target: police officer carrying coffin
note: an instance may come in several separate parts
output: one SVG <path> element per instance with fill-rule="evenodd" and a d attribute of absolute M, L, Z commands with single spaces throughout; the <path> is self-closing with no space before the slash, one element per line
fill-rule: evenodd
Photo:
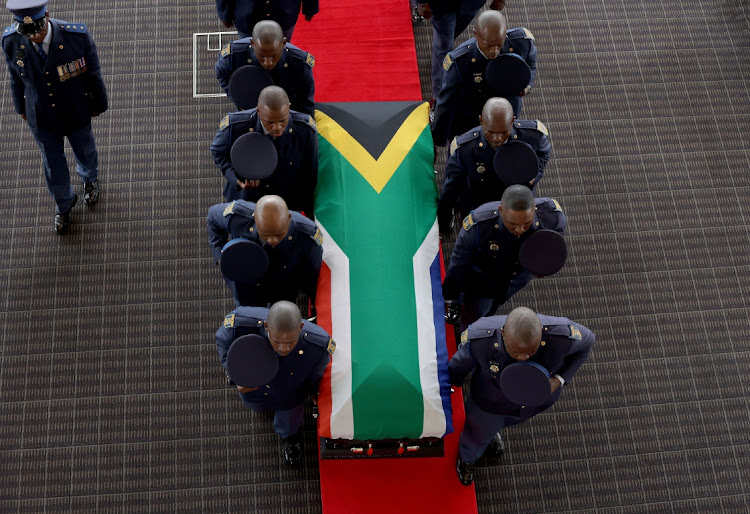
<path fill-rule="evenodd" d="M 277 22 L 281 27 L 287 40 L 291 41 L 292 37 L 300 12 L 305 16 L 305 20 L 310 22 L 319 11 L 319 0 L 275 0 L 271 2 L 264 0 L 216 0 L 216 6 L 218 17 L 227 28 L 236 27 L 241 39 L 249 36 L 257 22 L 271 20 Z"/>
<path fill-rule="evenodd" d="M 497 150 L 507 143 L 520 141 L 528 144 L 535 153 L 538 163 L 536 175 L 527 185 L 533 192 L 543 176 L 544 169 L 550 158 L 551 148 L 546 127 L 539 120 L 515 120 L 511 104 L 504 98 L 491 98 L 486 102 L 479 118 L 481 125 L 455 138 L 450 145 L 450 153 L 445 172 L 446 176 L 438 205 L 438 219 L 441 233 L 449 233 L 453 214 L 453 208 L 458 204 L 461 218 L 467 216 L 471 210 L 500 197 L 509 184 L 504 183 L 497 174 L 493 163 Z"/>
<path fill-rule="evenodd" d="M 10 77 L 10 83 L 15 110 L 26 121 L 41 151 L 47 189 L 57 205 L 54 226 L 58 235 L 67 232 L 71 222 L 71 211 L 78 198 L 71 185 L 68 166 L 64 151 L 64 137 L 71 144 L 77 164 L 76 171 L 83 181 L 84 202 L 89 205 L 95 204 L 99 197 L 98 174 L 98 156 L 91 126 L 91 119 L 107 110 L 107 97 L 95 45 L 84 24 L 66 22 L 50 18 L 46 5 L 48 0 L 8 0 L 7 7 L 13 14 L 17 23 L 5 29 L 2 35 L 2 45 Z"/>
<path fill-rule="evenodd" d="M 443 64 L 444 69 L 442 87 L 436 101 L 432 134 L 435 145 L 444 146 L 450 139 L 467 131 L 474 127 L 486 100 L 492 96 L 490 88 L 486 82 L 485 71 L 489 62 L 502 54 L 513 53 L 524 59 L 531 72 L 529 84 L 514 96 L 509 96 L 509 100 L 513 106 L 515 116 L 519 115 L 522 103 L 521 98 L 529 93 L 534 81 L 536 70 L 537 52 L 531 32 L 524 28 L 507 29 L 507 23 L 504 15 L 498 11 L 490 10 L 479 13 L 474 31 L 475 37 L 469 40 L 447 55 Z"/>
<path fill-rule="evenodd" d="M 216 343 L 222 365 L 227 372 L 230 383 L 235 383 L 244 404 L 254 411 L 274 410 L 274 429 L 283 441 L 283 457 L 287 463 L 294 466 L 299 465 L 302 454 L 300 431 L 303 423 L 304 399 L 311 395 L 316 396 L 319 383 L 335 349 L 335 344 L 326 331 L 309 321 L 302 321 L 299 310 L 295 304 L 287 301 L 276 302 L 270 309 L 254 307 L 240 307 L 226 316 L 223 324 L 216 333 Z M 241 337 L 256 333 L 266 339 L 277 355 L 265 356 L 269 363 L 261 362 L 264 358 L 257 355 L 243 359 L 242 348 L 233 349 L 233 344 L 243 344 Z M 274 376 L 264 377 L 252 387 L 242 387 L 242 375 L 256 372 L 262 374 L 270 366 L 278 367 Z M 252 381 L 253 376 L 246 379 Z"/>
<path fill-rule="evenodd" d="M 238 68 L 248 65 L 258 65 L 269 72 L 273 83 L 286 91 L 293 110 L 314 116 L 314 82 L 312 69 L 316 61 L 312 55 L 287 42 L 279 25 L 273 21 L 261 21 L 253 29 L 253 36 L 231 42 L 223 47 L 215 68 L 215 73 L 220 85 L 232 101 L 238 104 L 231 96 L 229 87 L 230 77 Z"/>
<path fill-rule="evenodd" d="M 503 452 L 504 445 L 499 432 L 503 427 L 520 423 L 551 407 L 560 397 L 563 385 L 568 384 L 590 353 L 596 337 L 589 329 L 566 318 L 542 315 L 524 307 L 518 307 L 507 316 L 492 316 L 479 319 L 463 332 L 458 350 L 449 362 L 450 383 L 461 386 L 467 375 L 473 371 L 465 406 L 466 420 L 460 439 L 457 466 L 458 477 L 464 485 L 470 485 L 474 479 L 474 465 L 494 439 L 495 452 Z"/>
<path fill-rule="evenodd" d="M 277 86 L 269 86 L 260 93 L 257 108 L 229 114 L 223 118 L 211 147 L 213 158 L 227 180 L 223 194 L 227 201 L 239 199 L 256 202 L 261 196 L 273 194 L 283 197 L 290 209 L 301 211 L 312 220 L 313 214 L 313 197 L 318 175 L 318 149 L 317 128 L 312 116 L 292 111 L 285 91 Z M 231 146 L 241 136 L 250 132 L 264 134 L 274 143 L 278 156 L 278 165 L 270 178 L 257 181 L 238 179 L 231 158 Z"/>
<path fill-rule="evenodd" d="M 280 300 L 295 301 L 300 290 L 306 294 L 314 304 L 318 276 L 322 260 L 322 235 L 314 223 L 296 211 L 290 213 L 283 199 L 277 196 L 264 196 L 256 204 L 242 200 L 214 205 L 209 209 L 207 217 L 208 236 L 214 261 L 220 263 L 223 246 L 232 239 L 243 238 L 261 246 L 266 253 L 268 266 L 266 273 L 257 282 L 242 284 L 226 281 L 238 305 L 265 306 Z"/>
<path fill-rule="evenodd" d="M 443 284 L 443 295 L 446 302 L 446 322 L 457 324 L 460 314 L 460 326 L 462 330 L 479 318 L 493 313 L 533 278 L 532 272 L 522 266 L 519 257 L 522 246 L 534 233 L 548 228 L 562 236 L 566 223 L 566 219 L 557 201 L 549 198 L 534 198 L 530 189 L 522 185 L 514 185 L 506 188 L 500 202 L 490 202 L 475 209 L 465 218 L 454 247 Z"/>

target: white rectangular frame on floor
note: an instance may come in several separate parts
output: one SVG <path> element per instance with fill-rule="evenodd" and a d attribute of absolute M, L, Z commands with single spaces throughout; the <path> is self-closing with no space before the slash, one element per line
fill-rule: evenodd
<path fill-rule="evenodd" d="M 198 40 L 200 36 L 205 36 L 207 41 L 206 46 L 206 51 L 217 52 L 223 48 L 223 36 L 235 36 L 239 33 L 236 31 L 231 31 L 229 32 L 215 32 L 193 33 L 193 64 L 192 68 L 193 76 L 193 98 L 205 98 L 226 97 L 226 93 L 198 93 L 197 66 Z M 211 42 L 213 36 L 218 36 L 214 38 L 218 43 L 217 47 L 212 47 Z"/>

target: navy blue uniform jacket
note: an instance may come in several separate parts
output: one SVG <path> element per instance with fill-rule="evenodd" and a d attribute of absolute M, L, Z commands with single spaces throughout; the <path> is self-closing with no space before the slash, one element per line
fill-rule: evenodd
<path fill-rule="evenodd" d="M 314 116 L 314 82 L 312 70 L 315 61 L 312 55 L 291 44 L 287 43 L 280 59 L 276 66 L 269 72 L 274 84 L 285 90 L 289 98 L 293 110 Z M 247 65 L 261 66 L 255 56 L 251 37 L 229 42 L 222 50 L 219 58 L 215 67 L 215 73 L 220 85 L 229 98 L 233 101 L 229 93 L 229 82 L 232 74 L 241 67 Z"/>
<path fill-rule="evenodd" d="M 446 167 L 446 176 L 438 206 L 438 219 L 441 233 L 448 232 L 453 208 L 458 204 L 460 215 L 463 219 L 473 209 L 485 203 L 499 200 L 507 186 L 498 178 L 494 168 L 495 151 L 486 140 L 482 127 L 478 126 L 468 132 L 456 137 L 451 144 L 450 155 Z M 550 159 L 551 145 L 547 136 L 547 129 L 541 122 L 533 120 L 515 120 L 508 141 L 522 141 L 530 145 L 535 152 L 539 162 L 538 171 L 534 186 L 541 180 L 546 165 Z"/>
<path fill-rule="evenodd" d="M 279 357 L 279 370 L 275 378 L 265 385 L 252 392 L 240 394 L 244 402 L 252 404 L 263 409 L 280 410 L 288 410 L 302 403 L 308 395 L 317 393 L 319 383 L 330 360 L 330 355 L 334 352 L 335 345 L 327 332 L 313 323 L 306 320 L 295 348 L 285 357 Z M 226 316 L 224 322 L 215 335 L 217 347 L 222 366 L 226 369 L 226 360 L 229 349 L 234 340 L 243 335 L 257 334 L 267 338 L 267 333 L 262 324 L 267 319 L 268 309 L 259 307 L 240 307 Z"/>
<path fill-rule="evenodd" d="M 72 23 L 50 18 L 52 34 L 47 59 L 45 64 L 30 40 L 16 31 L 17 25 L 6 28 L 2 36 L 2 45 L 9 72 L 13 103 L 17 114 L 26 114 L 26 121 L 32 129 L 39 128 L 66 135 L 90 124 L 92 112 L 104 113 L 108 106 L 106 89 L 103 81 L 95 45 L 84 24 Z"/>
<path fill-rule="evenodd" d="M 269 263 L 268 271 L 258 284 L 259 292 L 270 303 L 280 300 L 295 301 L 300 289 L 314 301 L 322 258 L 322 236 L 316 224 L 297 212 L 292 212 L 292 218 L 286 238 L 274 248 L 261 241 L 256 230 L 254 216 L 255 204 L 241 200 L 233 202 L 214 205 L 208 210 L 207 221 L 208 236 L 214 261 L 219 262 L 223 246 L 230 240 L 236 238 L 245 238 L 255 242 L 262 246 L 268 255 Z"/>
<path fill-rule="evenodd" d="M 220 126 L 211 146 L 211 154 L 227 181 L 223 193 L 227 201 L 239 199 L 255 202 L 262 196 L 273 194 L 280 196 L 285 200 L 290 210 L 302 211 L 312 219 L 313 215 L 313 198 L 318 176 L 318 147 L 317 128 L 312 116 L 291 111 L 288 125 L 284 133 L 278 139 L 268 135 L 275 145 L 278 155 L 278 164 L 273 174 L 260 182 L 259 186 L 249 191 L 241 190 L 236 184 L 237 177 L 231 161 L 231 147 L 240 136 L 249 132 L 257 132 L 263 134 L 263 128 L 256 109 L 227 114 L 222 120 Z"/>
<path fill-rule="evenodd" d="M 485 72 L 489 60 L 482 54 L 477 46 L 476 38 L 472 38 L 447 55 L 443 65 L 444 71 L 442 89 L 436 101 L 435 110 L 435 119 L 432 129 L 434 145 L 443 146 L 454 137 L 468 131 L 479 123 L 478 118 L 485 103 L 491 96 L 486 83 Z M 533 86 L 536 73 L 537 50 L 534 44 L 533 36 L 526 28 L 515 28 L 507 31 L 506 38 L 501 54 L 512 53 L 517 54 L 525 60 L 531 70 L 529 86 Z"/>
<path fill-rule="evenodd" d="M 271 2 L 263 0 L 216 0 L 217 15 L 222 22 L 233 23 L 238 30 L 246 34 L 252 33 L 252 29 L 257 22 L 265 20 L 274 20 L 281 26 L 282 30 L 286 30 L 296 24 L 300 11 L 305 15 L 313 15 L 319 12 L 319 0 L 275 0 Z"/>
<path fill-rule="evenodd" d="M 518 259 L 520 248 L 523 242 L 537 230 L 544 229 L 554 230 L 562 235 L 566 224 L 566 219 L 557 201 L 549 198 L 538 198 L 535 202 L 535 210 L 534 219 L 530 228 L 520 236 L 514 235 L 505 228 L 498 208 L 499 202 L 491 202 L 483 205 L 474 210 L 465 218 L 451 256 L 450 263 L 443 284 L 443 295 L 446 300 L 458 300 L 460 293 L 468 293 L 477 297 L 504 298 L 509 284 L 513 277 L 523 269 Z"/>

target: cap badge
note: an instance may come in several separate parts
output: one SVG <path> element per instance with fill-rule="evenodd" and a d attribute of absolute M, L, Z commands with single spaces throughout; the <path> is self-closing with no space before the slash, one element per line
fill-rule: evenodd
<path fill-rule="evenodd" d="M 29 24 L 33 23 L 34 20 L 29 16 L 25 16 L 23 19 L 23 23 L 25 24 Z"/>
<path fill-rule="evenodd" d="M 476 169 L 477 172 L 480 173 L 480 174 L 485 172 L 486 170 L 486 168 L 482 165 L 484 164 L 479 164 L 479 165 Z"/>
<path fill-rule="evenodd" d="M 491 372 L 495 373 L 499 372 L 499 364 L 496 362 L 491 361 L 489 364 L 489 368 Z"/>

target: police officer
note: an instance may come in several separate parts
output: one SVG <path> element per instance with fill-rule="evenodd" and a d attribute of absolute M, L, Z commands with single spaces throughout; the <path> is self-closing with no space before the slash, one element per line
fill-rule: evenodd
<path fill-rule="evenodd" d="M 498 177 L 495 171 L 493 161 L 496 150 L 509 141 L 521 141 L 527 143 L 535 152 L 539 163 L 537 176 L 526 185 L 534 191 L 543 176 L 544 169 L 550 158 L 551 148 L 546 127 L 539 120 L 515 120 L 511 104 L 504 98 L 494 97 L 487 101 L 479 118 L 481 125 L 455 138 L 450 145 L 450 153 L 445 172 L 446 176 L 438 206 L 438 218 L 441 233 L 448 233 L 453 216 L 452 210 L 458 203 L 461 218 L 465 217 L 473 209 L 502 196 L 506 186 Z"/>
<path fill-rule="evenodd" d="M 287 40 L 291 41 L 292 37 L 300 12 L 304 14 L 306 21 L 310 22 L 319 11 L 319 0 L 275 0 L 271 2 L 263 0 L 216 0 L 216 6 L 218 18 L 227 28 L 236 27 L 241 38 L 249 37 L 256 23 L 266 20 L 276 21 L 281 27 Z"/>
<path fill-rule="evenodd" d="M 477 18 L 474 37 L 448 54 L 443 62 L 444 69 L 442 87 L 436 101 L 434 123 L 432 129 L 433 140 L 437 146 L 444 146 L 452 138 L 469 130 L 476 125 L 477 118 L 490 94 L 485 77 L 485 71 L 488 63 L 502 54 L 511 53 L 517 54 L 525 60 L 531 71 L 531 78 L 527 87 L 516 96 L 509 98 L 514 110 L 514 115 L 518 117 L 522 106 L 521 98 L 529 93 L 535 79 L 537 54 L 533 34 L 524 28 L 507 29 L 507 23 L 504 15 L 498 11 L 491 10 L 482 12 Z"/>
<path fill-rule="evenodd" d="M 519 253 L 522 243 L 534 232 L 541 229 L 551 229 L 562 235 L 566 224 L 566 219 L 557 201 L 549 198 L 535 199 L 530 189 L 522 185 L 512 185 L 505 190 L 500 203 L 494 202 L 487 203 L 475 209 L 465 218 L 451 256 L 450 263 L 443 284 L 443 295 L 446 302 L 446 321 L 456 323 L 460 315 L 460 326 L 462 330 L 479 318 L 493 313 L 532 279 L 532 274 L 519 264 Z M 463 301 L 463 313 L 459 306 Z"/>
<path fill-rule="evenodd" d="M 71 211 L 78 198 L 71 185 L 68 165 L 64 152 L 64 138 L 67 138 L 73 150 L 77 164 L 76 171 L 83 181 L 84 202 L 89 205 L 95 204 L 99 197 L 98 172 L 98 156 L 91 126 L 91 119 L 107 110 L 107 97 L 95 45 L 84 24 L 67 22 L 50 18 L 46 5 L 48 0 L 8 0 L 7 7 L 13 14 L 17 23 L 3 30 L 2 45 L 9 72 L 14 109 L 27 123 L 41 151 L 47 189 L 57 205 L 54 226 L 58 234 L 67 233 L 71 222 Z"/>
<path fill-rule="evenodd" d="M 467 375 L 473 371 L 465 405 L 466 421 L 460 438 L 457 468 L 459 478 L 464 485 L 470 485 L 474 479 L 474 465 L 494 439 L 496 453 L 502 452 L 504 445 L 499 433 L 502 428 L 523 422 L 552 406 L 559 399 L 564 385 L 569 383 L 579 368 L 588 358 L 595 341 L 595 334 L 585 327 L 567 318 L 541 315 L 525 307 L 518 307 L 506 316 L 492 316 L 479 319 L 462 333 L 460 346 L 448 364 L 451 383 L 458 386 L 462 385 Z M 535 407 L 519 405 L 508 399 L 498 385 L 500 374 L 508 365 L 529 360 L 541 365 L 552 375 L 549 381 L 551 395 L 545 403 Z"/>
<path fill-rule="evenodd" d="M 264 195 L 274 194 L 283 197 L 291 209 L 304 212 L 307 217 L 313 218 L 313 197 L 318 175 L 318 149 L 317 128 L 312 116 L 291 110 L 286 92 L 278 86 L 269 86 L 260 93 L 257 108 L 229 114 L 223 118 L 211 147 L 213 158 L 227 180 L 223 194 L 227 201 L 238 199 L 256 201 Z M 238 179 L 231 161 L 231 147 L 240 136 L 249 132 L 256 132 L 264 134 L 271 139 L 278 153 L 278 165 L 269 178 L 258 181 L 245 181 Z"/>
<path fill-rule="evenodd" d="M 226 316 L 223 325 L 215 332 L 216 343 L 222 366 L 227 370 L 227 355 L 231 345 L 238 337 L 249 334 L 258 334 L 266 338 L 279 356 L 279 368 L 276 377 L 264 386 L 252 388 L 237 386 L 241 398 L 245 405 L 254 411 L 274 410 L 274 429 L 283 441 L 283 458 L 289 465 L 298 466 L 301 460 L 302 452 L 300 432 L 303 422 L 304 399 L 309 396 L 317 397 L 319 383 L 335 349 L 335 344 L 326 331 L 309 321 L 302 321 L 299 310 L 295 304 L 287 301 L 279 301 L 269 309 L 254 307 L 240 307 Z"/>
<path fill-rule="evenodd" d="M 314 82 L 312 70 L 315 60 L 312 55 L 286 42 L 281 27 L 275 21 L 261 21 L 253 29 L 253 36 L 231 42 L 224 46 L 215 67 L 215 73 L 220 85 L 232 101 L 236 103 L 229 93 L 229 82 L 232 74 L 239 68 L 246 65 L 259 65 L 270 73 L 273 83 L 286 91 L 293 110 L 314 116 Z"/>
<path fill-rule="evenodd" d="M 322 235 L 314 223 L 297 212 L 290 213 L 283 199 L 277 196 L 264 196 L 256 204 L 240 200 L 212 206 L 208 211 L 207 220 L 208 237 L 214 261 L 219 262 L 223 245 L 233 238 L 245 238 L 262 246 L 268 257 L 268 270 L 257 284 L 236 284 L 226 281 L 238 305 L 266 306 L 279 300 L 295 301 L 299 291 L 305 293 L 314 305 L 317 282 L 322 260 Z"/>

